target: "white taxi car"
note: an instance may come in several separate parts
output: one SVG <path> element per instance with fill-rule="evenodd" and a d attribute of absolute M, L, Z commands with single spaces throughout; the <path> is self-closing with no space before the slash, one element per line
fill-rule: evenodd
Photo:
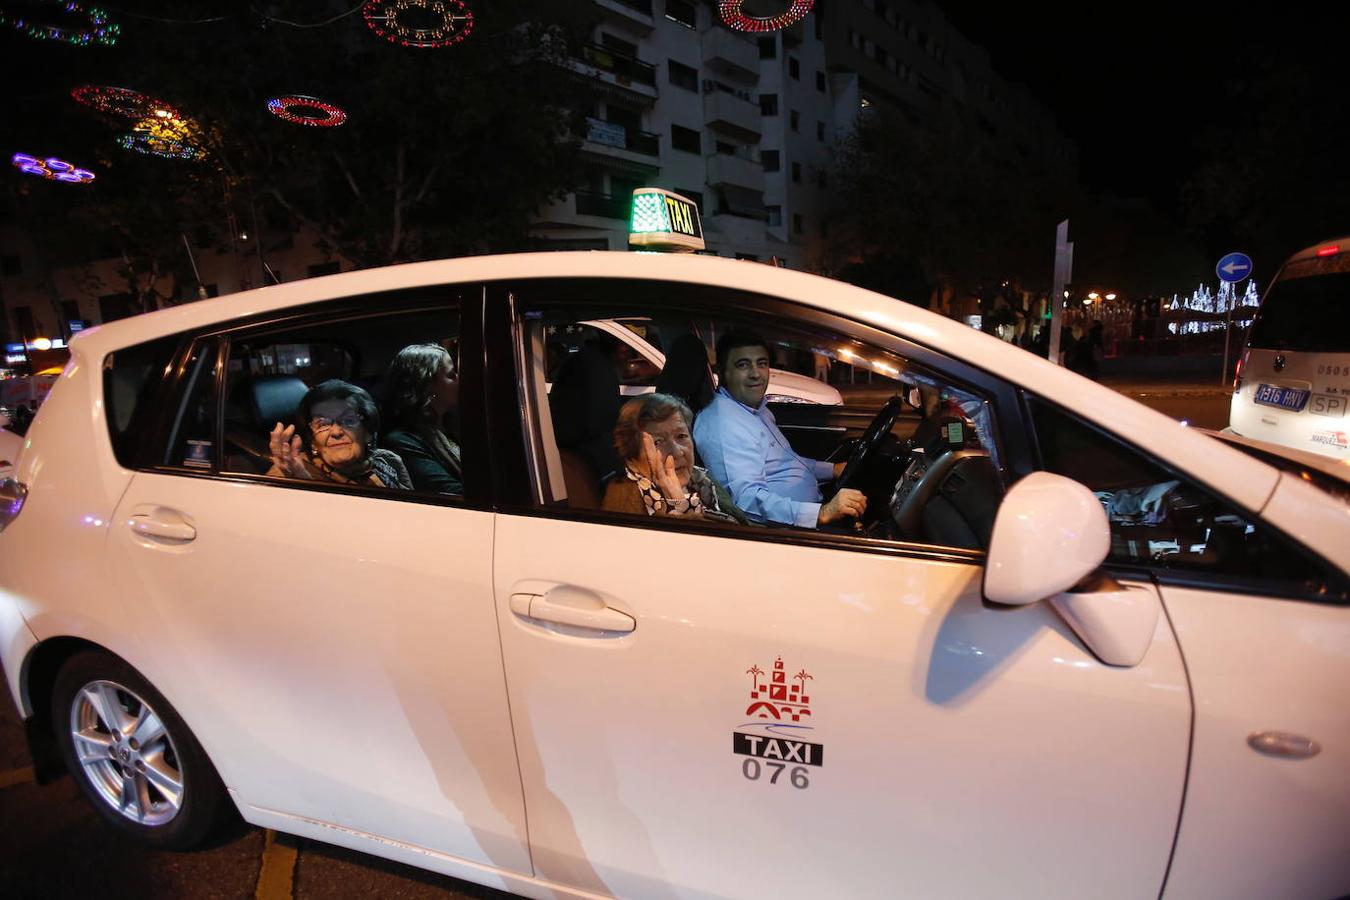
<path fill-rule="evenodd" d="M 1010 345 L 915 307 L 817 276 L 718 258 L 612 253 L 560 253 L 420 263 L 286 284 L 128 319 L 83 333 L 0 497 L 0 654 L 44 779 L 65 766 L 109 825 L 163 847 L 192 845 L 227 811 L 251 822 L 534 897 L 1335 896 L 1350 892 L 1350 711 L 1350 507 L 1342 480 L 1246 454 Z M 570 387 L 570 410 L 549 386 L 549 334 L 561 324 L 645 317 L 754 329 L 777 347 L 821 349 L 872 372 L 873 420 L 851 420 L 848 406 L 796 404 L 787 439 L 807 456 L 848 460 L 841 480 L 868 494 L 867 513 L 846 528 L 808 529 L 610 513 L 568 459 L 610 441 L 618 378 L 600 364 Z M 268 436 L 317 384 L 335 379 L 383 395 L 394 355 L 412 343 L 455 348 L 459 403 L 443 423 L 460 447 L 463 490 L 447 493 L 271 476 Z"/>

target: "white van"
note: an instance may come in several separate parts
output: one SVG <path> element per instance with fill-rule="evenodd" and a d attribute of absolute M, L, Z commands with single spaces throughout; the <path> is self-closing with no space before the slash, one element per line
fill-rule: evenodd
<path fill-rule="evenodd" d="M 1263 299 L 1238 367 L 1230 409 L 1230 429 L 1240 435 L 1317 453 L 1350 463 L 1350 236 L 1314 245 L 1297 253 L 1280 269 Z"/>

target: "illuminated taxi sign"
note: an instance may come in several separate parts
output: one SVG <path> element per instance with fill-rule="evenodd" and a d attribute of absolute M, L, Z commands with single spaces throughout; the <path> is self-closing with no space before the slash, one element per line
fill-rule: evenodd
<path fill-rule="evenodd" d="M 677 251 L 696 251 L 706 249 L 697 204 L 679 195 L 659 188 L 640 188 L 633 191 L 629 241 L 631 246 Z"/>

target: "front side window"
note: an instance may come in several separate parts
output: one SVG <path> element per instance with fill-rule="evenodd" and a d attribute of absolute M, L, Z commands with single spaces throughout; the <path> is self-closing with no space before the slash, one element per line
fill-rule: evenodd
<path fill-rule="evenodd" d="M 281 484 L 318 484 L 452 496 L 463 495 L 463 464 L 458 421 L 459 400 L 458 315 L 452 308 L 439 308 L 386 315 L 332 318 L 286 328 L 231 336 L 226 367 L 223 468 L 227 472 L 269 477 Z"/>
<path fill-rule="evenodd" d="M 1083 484 L 1095 493 L 1106 511 L 1111 529 L 1110 562 L 1176 572 L 1207 573 L 1234 577 L 1276 589 L 1304 594 L 1321 592 L 1316 566 L 1279 536 L 1185 477 L 1043 400 L 1030 401 L 1043 468 Z"/>
<path fill-rule="evenodd" d="M 747 529 L 740 537 L 787 530 L 979 550 L 985 548 L 1004 486 L 991 405 L 978 392 L 894 352 L 859 342 L 838 331 L 789 319 L 744 313 L 753 300 L 711 287 L 616 284 L 596 287 L 594 299 L 564 299 L 543 288 L 526 288 L 516 297 L 525 380 L 521 387 L 540 506 L 556 510 L 579 510 L 645 518 L 672 527 L 713 523 Z M 630 377 L 635 356 L 650 374 L 639 382 Z"/>

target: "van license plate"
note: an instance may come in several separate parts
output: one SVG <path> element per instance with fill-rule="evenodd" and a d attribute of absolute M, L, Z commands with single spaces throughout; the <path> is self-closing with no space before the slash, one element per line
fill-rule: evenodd
<path fill-rule="evenodd" d="M 1301 411 L 1306 405 L 1310 394 L 1310 390 L 1283 387 L 1262 383 L 1258 385 L 1254 398 L 1255 403 L 1293 411 Z"/>

